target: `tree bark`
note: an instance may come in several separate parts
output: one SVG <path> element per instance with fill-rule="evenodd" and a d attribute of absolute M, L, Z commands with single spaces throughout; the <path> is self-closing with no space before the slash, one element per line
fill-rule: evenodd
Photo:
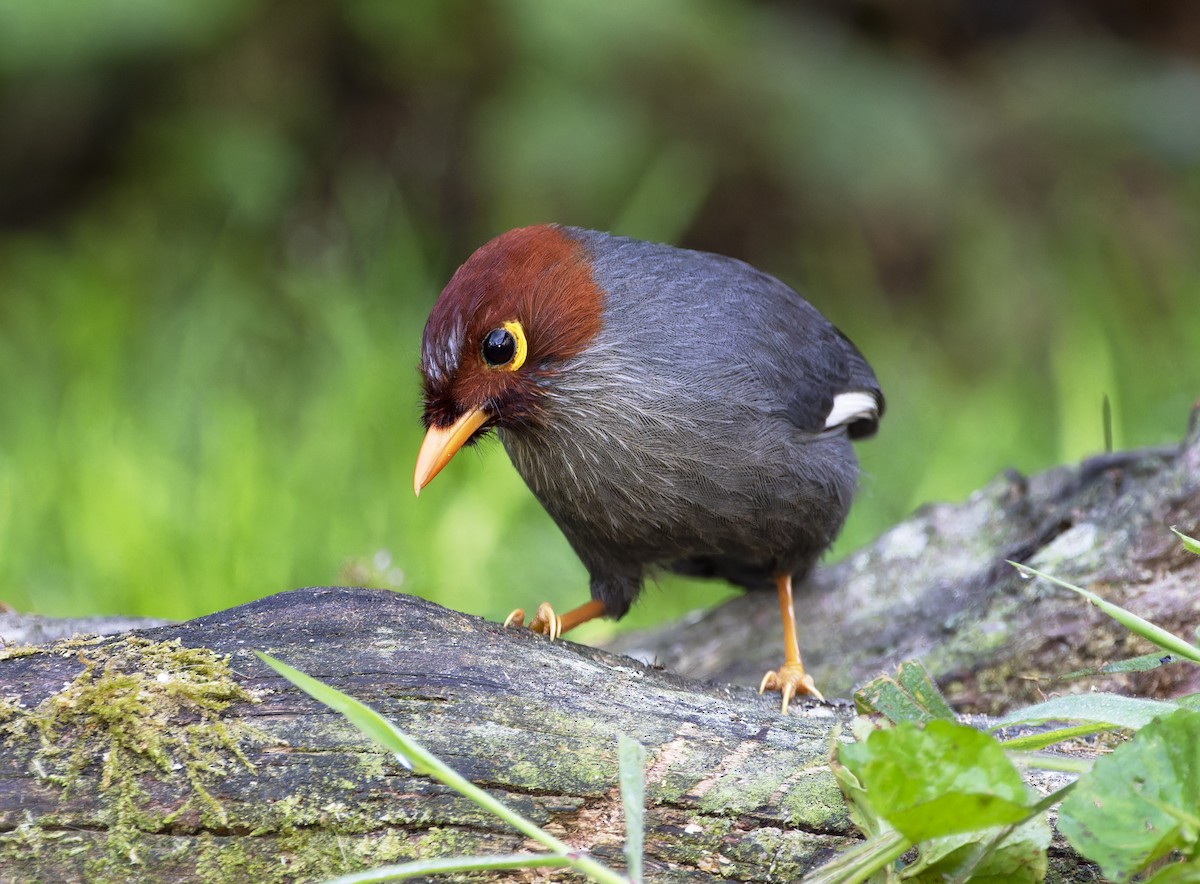
<path fill-rule="evenodd" d="M 628 733 L 648 749 L 647 881 L 794 881 L 856 838 L 827 763 L 834 727 L 851 716 L 848 703 L 795 703 L 787 716 L 747 686 L 779 661 L 774 599 L 749 595 L 690 623 L 621 640 L 701 682 L 614 654 L 501 627 L 400 594 L 365 589 L 309 588 L 275 596 L 187 623 L 6 649 L 0 667 L 0 881 L 306 881 L 414 857 L 519 851 L 532 845 L 461 797 L 376 750 L 341 718 L 283 682 L 251 653 L 261 649 L 370 704 L 465 775 L 567 841 L 619 867 L 624 833 L 616 780 L 616 736 Z M 1194 532 L 1200 518 L 1200 434 L 1194 421 L 1183 447 L 1112 455 L 1028 479 L 1005 475 L 959 506 L 929 506 L 867 548 L 814 576 L 800 616 L 806 659 L 829 695 L 915 654 L 923 658 L 962 708 L 989 710 L 1083 684 L 1051 681 L 1067 671 L 1144 651 L 1067 591 L 1020 578 L 1003 560 L 1015 558 L 1092 588 L 1185 636 L 1196 626 L 1200 560 L 1182 551 L 1167 525 Z M 1196 689 L 1194 668 L 1169 667 L 1144 676 L 1111 677 L 1119 686 L 1162 697 Z M 1051 880 L 1096 880 L 1092 868 L 1056 848 Z"/>

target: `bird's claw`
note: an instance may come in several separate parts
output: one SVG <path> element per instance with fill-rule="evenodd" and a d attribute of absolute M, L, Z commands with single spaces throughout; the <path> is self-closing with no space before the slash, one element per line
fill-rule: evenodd
<path fill-rule="evenodd" d="M 781 714 L 786 714 L 789 703 L 796 695 L 808 695 L 824 702 L 824 697 L 816 687 L 812 677 L 806 673 L 801 662 L 786 663 L 777 670 L 767 672 L 761 681 L 758 693 L 762 694 L 767 690 L 779 690 L 782 695 Z"/>
<path fill-rule="evenodd" d="M 527 625 L 531 631 L 547 635 L 552 642 L 562 634 L 562 620 L 555 612 L 549 603 L 544 602 L 539 605 L 533 620 Z M 525 625 L 525 613 L 523 609 L 517 608 L 510 613 L 504 622 L 504 627 L 515 626 L 519 627 Z"/>

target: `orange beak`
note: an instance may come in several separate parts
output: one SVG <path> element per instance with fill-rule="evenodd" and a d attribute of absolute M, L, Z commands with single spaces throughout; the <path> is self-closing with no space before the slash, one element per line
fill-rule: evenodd
<path fill-rule="evenodd" d="M 490 414 L 482 408 L 475 408 L 465 413 L 450 426 L 445 428 L 433 427 L 428 429 L 417 458 L 414 479 L 414 491 L 418 496 L 421 490 L 446 466 L 456 453 L 489 418 Z"/>

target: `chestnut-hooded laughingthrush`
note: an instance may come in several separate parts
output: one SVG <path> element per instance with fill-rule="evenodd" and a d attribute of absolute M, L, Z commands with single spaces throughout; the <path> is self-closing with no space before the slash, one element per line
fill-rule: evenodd
<path fill-rule="evenodd" d="M 591 601 L 561 616 L 543 602 L 529 627 L 552 638 L 596 616 L 623 617 L 654 569 L 717 577 L 747 589 L 777 588 L 785 636 L 785 663 L 765 675 L 759 688 L 782 691 L 784 712 L 795 693 L 821 696 L 800 661 L 791 586 L 805 577 L 844 525 L 859 471 L 851 441 L 875 433 L 885 402 L 872 369 L 853 343 L 789 286 L 739 260 L 572 227 L 541 225 L 508 231 L 480 247 L 454 274 L 430 313 L 421 343 L 425 435 L 413 479 L 418 493 L 459 450 L 495 428 L 518 472 L 566 536 L 590 574 Z M 507 622 L 524 624 L 518 608 Z"/>

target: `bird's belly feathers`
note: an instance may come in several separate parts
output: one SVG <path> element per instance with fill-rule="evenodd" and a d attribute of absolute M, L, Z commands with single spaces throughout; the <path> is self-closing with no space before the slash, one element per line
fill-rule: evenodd
<path fill-rule="evenodd" d="M 785 420 L 752 413 L 666 415 L 625 408 L 614 414 L 597 405 L 590 414 L 525 433 L 506 432 L 501 435 L 514 465 L 591 570 L 618 566 L 678 566 L 696 573 L 712 573 L 747 585 L 737 572 L 805 571 L 836 536 L 845 518 L 856 479 L 857 464 L 845 433 L 805 435 Z"/>

